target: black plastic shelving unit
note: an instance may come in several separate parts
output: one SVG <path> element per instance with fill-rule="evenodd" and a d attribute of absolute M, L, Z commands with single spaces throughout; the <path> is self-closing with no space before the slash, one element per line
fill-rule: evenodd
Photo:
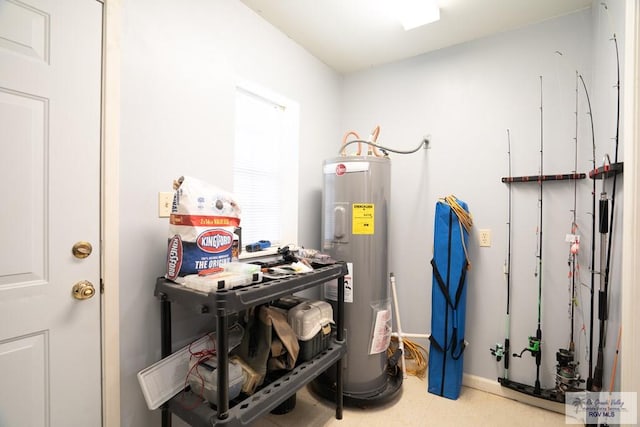
<path fill-rule="evenodd" d="M 218 291 L 207 293 L 190 289 L 161 277 L 157 279 L 154 295 L 161 300 L 161 351 L 163 359 L 172 353 L 171 323 L 171 302 L 193 308 L 200 313 L 212 313 L 216 316 L 217 379 L 218 401 L 214 408 L 190 391 L 182 391 L 162 406 L 162 427 L 171 427 L 171 413 L 174 413 L 190 425 L 198 427 L 225 426 L 245 426 L 277 407 L 294 393 L 331 367 L 336 364 L 336 419 L 342 419 L 343 399 L 342 359 L 347 350 L 344 334 L 344 276 L 349 272 L 345 263 L 338 263 L 318 268 L 311 272 L 281 279 L 268 281 L 236 289 Z M 228 316 L 258 305 L 319 285 L 338 278 L 338 300 L 336 316 L 336 333 L 327 349 L 312 359 L 299 365 L 276 380 L 267 384 L 254 394 L 230 406 L 228 383 Z"/>

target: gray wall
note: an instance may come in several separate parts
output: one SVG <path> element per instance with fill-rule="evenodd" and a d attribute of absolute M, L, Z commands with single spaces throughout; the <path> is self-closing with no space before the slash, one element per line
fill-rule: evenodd
<path fill-rule="evenodd" d="M 396 274 L 403 330 L 415 333 L 430 333 L 433 217 L 436 200 L 452 193 L 468 203 L 475 222 L 470 245 L 471 270 L 468 275 L 467 337 L 470 344 L 465 353 L 465 373 L 491 379 L 501 376 L 503 366 L 490 355 L 489 349 L 505 337 L 506 283 L 503 268 L 507 254 L 507 187 L 500 178 L 508 175 L 507 128 L 511 134 L 512 175 L 538 175 L 540 160 L 540 75 L 543 79 L 543 114 L 544 174 L 571 173 L 574 169 L 576 125 L 576 70 L 582 73 L 591 92 L 596 129 L 598 165 L 615 131 L 615 90 L 615 60 L 609 54 L 614 48 L 602 26 L 604 9 L 597 7 L 516 30 L 347 76 L 344 82 L 342 128 L 364 131 L 379 123 L 383 129 L 379 141 L 392 148 L 409 149 L 416 147 L 424 134 L 431 134 L 431 148 L 411 155 L 392 155 L 390 271 Z M 543 205 L 542 329 L 543 345 L 542 387 L 554 387 L 555 352 L 569 345 L 569 246 L 564 237 L 571 229 L 574 185 L 572 181 L 544 183 Z M 536 331 L 538 280 L 534 275 L 537 266 L 538 184 L 513 184 L 511 299 L 511 351 L 520 351 Z M 577 221 L 583 244 L 578 258 L 580 271 L 577 295 L 575 340 L 582 374 L 586 378 L 590 299 L 591 179 L 577 182 Z M 591 169 L 592 143 L 585 94 L 580 86 L 578 94 L 578 173 Z M 535 378 L 535 360 L 526 353 L 522 359 L 511 359 L 510 379 L 531 384 Z M 619 319 L 619 288 L 612 286 L 612 317 L 605 382 L 607 386 Z M 491 229 L 492 247 L 479 248 L 477 229 Z M 619 279 L 620 267 L 618 256 L 611 269 Z M 614 248 L 620 248 L 620 214 Z M 577 332 L 585 322 L 587 334 Z M 621 197 L 621 179 L 616 193 Z"/>
<path fill-rule="evenodd" d="M 225 189 L 231 190 L 231 163 L 234 134 L 234 83 L 236 78 L 247 79 L 300 103 L 300 176 L 291 178 L 299 180 L 300 202 L 299 238 L 301 245 L 319 247 L 321 172 L 322 159 L 335 155 L 335 146 L 329 143 L 340 139 L 339 109 L 341 77 L 239 2 L 223 0 L 191 0 L 187 2 L 162 2 L 139 0 L 123 4 L 122 70 L 121 183 L 120 315 L 121 329 L 121 384 L 122 426 L 135 427 L 159 425 L 159 411 L 150 412 L 145 405 L 135 373 L 160 359 L 159 321 L 159 303 L 153 296 L 155 278 L 163 274 L 169 220 L 157 218 L 157 191 L 170 191 L 172 180 L 184 174 L 192 175 Z M 181 345 L 189 335 L 213 329 L 213 319 L 202 319 L 177 308 L 174 312 L 175 340 Z"/>
<path fill-rule="evenodd" d="M 540 130 L 540 74 L 544 84 L 545 173 L 572 172 L 575 129 L 575 69 L 583 73 L 592 94 L 599 162 L 604 152 L 612 152 L 609 139 L 615 135 L 615 68 L 607 16 L 595 0 L 593 9 L 347 76 L 339 76 L 237 1 L 193 0 L 186 2 L 159 2 L 140 0 L 123 4 L 122 73 L 120 290 L 122 426 L 158 426 L 160 412 L 147 410 L 135 374 L 159 359 L 159 302 L 152 296 L 155 278 L 163 274 L 168 220 L 156 218 L 156 192 L 169 190 L 173 179 L 187 173 L 231 189 L 231 163 L 218 160 L 232 158 L 235 78 L 254 81 L 300 103 L 299 243 L 309 247 L 320 246 L 321 160 L 335 155 L 343 132 L 352 128 L 365 135 L 378 123 L 383 128 L 379 143 L 403 150 L 416 147 L 424 134 L 431 134 L 431 148 L 409 156 L 392 155 L 392 196 L 390 268 L 396 275 L 404 330 L 425 333 L 430 330 L 433 209 L 438 198 L 452 193 L 468 203 L 476 223 L 470 250 L 472 264 L 468 284 L 466 373 L 494 380 L 502 371 L 487 349 L 504 338 L 505 281 L 502 268 L 506 254 L 507 188 L 499 179 L 507 174 L 507 127 L 511 130 L 513 175 L 538 174 Z M 572 221 L 573 185 L 567 182 L 545 184 L 544 205 L 543 387 L 552 387 L 556 350 L 568 343 L 568 245 L 563 241 Z M 514 186 L 512 297 L 512 347 L 520 350 L 535 331 L 537 281 L 533 274 L 536 265 L 537 185 Z M 580 259 L 582 281 L 589 285 L 591 181 L 585 180 L 578 183 L 578 222 L 583 240 Z M 195 334 L 212 328 L 214 321 L 176 308 L 174 312 L 174 337 L 180 346 Z M 579 91 L 578 172 L 590 169 L 591 143 L 584 93 Z M 511 378 L 531 383 L 535 364 L 530 356 L 513 362 Z M 618 290 L 614 286 L 608 355 L 609 369 L 617 328 Z M 492 229 L 492 247 L 479 249 L 476 234 L 478 228 Z M 614 25 L 622 26 L 622 4 L 610 4 Z M 581 355 L 582 373 L 586 377 L 585 337 L 576 343 Z M 589 288 L 581 286 L 580 310 L 588 311 Z M 619 253 L 621 220 L 618 216 L 614 255 Z M 619 276 L 619 264 L 615 258 L 613 270 Z M 620 214 L 623 200 L 615 201 Z"/>

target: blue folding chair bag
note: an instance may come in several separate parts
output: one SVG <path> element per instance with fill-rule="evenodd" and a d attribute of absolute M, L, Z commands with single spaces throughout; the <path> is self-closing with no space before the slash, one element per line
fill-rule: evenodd
<path fill-rule="evenodd" d="M 451 399 L 458 399 L 461 390 L 463 373 L 463 355 L 465 347 L 466 275 L 468 264 L 466 253 L 468 234 L 452 207 L 444 201 L 438 201 L 436 206 L 434 230 L 434 254 L 431 264 L 433 270 L 431 328 L 428 377 L 428 392 Z M 468 212 L 467 204 L 457 199 L 458 206 Z"/>

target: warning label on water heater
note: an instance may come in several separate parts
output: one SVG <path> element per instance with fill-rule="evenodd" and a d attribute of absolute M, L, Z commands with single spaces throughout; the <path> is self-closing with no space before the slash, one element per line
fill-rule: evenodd
<path fill-rule="evenodd" d="M 352 205 L 352 234 L 357 235 L 374 235 L 374 204 L 368 203 L 356 203 Z"/>
<path fill-rule="evenodd" d="M 348 270 L 348 274 L 344 276 L 344 303 L 353 303 L 353 263 L 347 263 Z M 324 283 L 324 298 L 328 300 L 334 301 L 338 301 L 338 279 L 332 279 L 334 280 Z"/>

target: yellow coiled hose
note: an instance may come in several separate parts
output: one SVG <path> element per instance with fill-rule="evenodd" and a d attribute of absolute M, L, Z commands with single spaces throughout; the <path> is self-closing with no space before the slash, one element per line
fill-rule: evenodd
<path fill-rule="evenodd" d="M 405 351 L 404 357 L 407 364 L 406 369 L 406 373 L 420 378 L 425 378 L 428 361 L 428 351 L 425 347 L 406 338 L 403 338 L 403 343 Z M 398 337 L 392 337 L 391 339 L 392 343 L 387 350 L 387 356 L 391 357 L 394 351 L 398 346 Z M 411 364 L 407 363 L 409 361 L 413 362 Z"/>

